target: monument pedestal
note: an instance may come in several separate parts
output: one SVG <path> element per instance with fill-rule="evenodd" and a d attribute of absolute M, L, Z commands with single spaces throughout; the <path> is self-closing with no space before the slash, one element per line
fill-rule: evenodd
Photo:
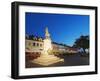
<path fill-rule="evenodd" d="M 35 59 L 31 62 L 38 64 L 45 66 L 46 66 L 59 62 L 63 62 L 65 60 L 63 59 L 62 59 L 56 56 L 52 55 L 50 55 L 42 54 L 41 56 L 36 59 Z"/>

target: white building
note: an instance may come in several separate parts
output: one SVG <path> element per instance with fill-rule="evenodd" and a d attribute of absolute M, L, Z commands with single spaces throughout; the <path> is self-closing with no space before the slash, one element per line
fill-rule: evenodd
<path fill-rule="evenodd" d="M 26 35 L 25 46 L 25 52 L 28 53 L 37 53 L 41 54 L 41 53 L 43 50 L 44 46 L 44 42 L 45 42 L 43 38 L 41 37 L 34 36 L 30 36 Z M 78 52 L 77 49 L 73 48 L 70 47 L 65 45 L 54 42 L 52 42 L 52 46 L 49 46 L 50 47 L 52 48 L 52 54 L 57 54 L 70 53 L 77 53 Z M 52 40 L 50 38 L 50 34 L 48 33 L 48 29 L 46 29 L 46 34 L 45 32 L 46 37 L 45 35 L 46 38 Z M 46 45 L 45 48 L 48 47 L 48 45 Z M 51 42 L 51 41 L 50 40 L 50 42 Z M 51 44 L 50 43 L 50 45 L 51 45 Z"/>

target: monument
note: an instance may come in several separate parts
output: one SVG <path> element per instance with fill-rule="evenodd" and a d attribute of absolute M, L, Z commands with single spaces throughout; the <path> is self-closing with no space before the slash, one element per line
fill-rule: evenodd
<path fill-rule="evenodd" d="M 41 53 L 40 57 L 37 58 L 31 61 L 34 63 L 39 64 L 45 66 L 46 66 L 59 62 L 63 62 L 65 60 L 63 59 L 62 59 L 52 54 L 53 55 L 51 55 L 47 52 L 52 51 L 53 47 L 52 49 L 52 45 L 50 35 L 48 31 L 48 28 L 46 26 L 45 33 L 45 39 L 43 40 L 44 46 L 43 47 L 43 51 Z"/>

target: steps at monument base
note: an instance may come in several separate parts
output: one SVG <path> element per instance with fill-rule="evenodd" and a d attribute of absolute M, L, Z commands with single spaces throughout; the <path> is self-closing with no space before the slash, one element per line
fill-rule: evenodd
<path fill-rule="evenodd" d="M 64 62 L 64 59 L 62 59 L 58 57 L 50 55 L 51 56 L 47 55 L 45 56 L 41 56 L 36 59 L 35 59 L 32 61 L 30 62 L 38 64 L 45 66 L 46 66 L 59 62 Z"/>

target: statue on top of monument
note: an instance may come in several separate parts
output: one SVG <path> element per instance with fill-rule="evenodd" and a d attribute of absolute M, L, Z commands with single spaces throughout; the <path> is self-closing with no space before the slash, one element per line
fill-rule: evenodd
<path fill-rule="evenodd" d="M 46 27 L 45 32 L 45 37 L 46 39 L 50 39 L 50 35 L 48 29 L 48 27 Z"/>

